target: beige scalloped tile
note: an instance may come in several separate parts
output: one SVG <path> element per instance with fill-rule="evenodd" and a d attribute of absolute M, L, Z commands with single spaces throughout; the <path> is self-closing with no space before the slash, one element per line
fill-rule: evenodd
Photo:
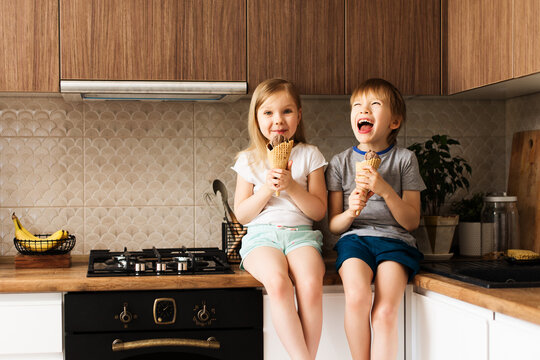
<path fill-rule="evenodd" d="M 232 103 L 195 103 L 194 108 L 195 137 L 199 138 L 208 137 L 213 137 L 248 138 L 248 132 L 247 128 L 249 107 L 250 101 L 242 99 Z"/>
<path fill-rule="evenodd" d="M 234 164 L 237 153 L 245 148 L 248 144 L 248 140 L 243 138 L 200 138 L 195 140 L 195 205 L 205 205 L 203 194 L 206 192 L 212 192 L 212 182 L 216 179 L 220 180 L 227 186 L 229 203 L 232 207 L 234 196 L 234 192 L 236 184 L 236 173 L 231 168 Z"/>
<path fill-rule="evenodd" d="M 0 98 L 0 136 L 63 136 L 78 137 L 82 136 L 83 124 L 83 107 L 81 103 L 67 103 L 61 98 Z"/>
<path fill-rule="evenodd" d="M 433 99 L 411 99 L 407 101 L 407 117 L 406 136 L 421 137 L 430 136 L 434 133 L 443 133 L 448 134 L 454 137 L 471 136 L 503 136 L 505 129 L 505 101 L 467 100 Z"/>
<path fill-rule="evenodd" d="M 502 137 L 476 138 L 458 138 L 462 147 L 462 152 L 461 156 L 468 160 L 472 169 L 472 176 L 470 180 L 471 187 L 468 193 L 483 192 L 501 192 L 506 191 L 506 169 L 508 166 L 504 155 L 505 147 L 505 139 L 503 135 Z M 459 194 L 463 196 L 467 194 Z"/>
<path fill-rule="evenodd" d="M 2 185 L 0 191 L 0 205 L 8 206 L 82 206 L 83 196 L 83 159 L 82 152 L 83 141 L 79 138 L 29 137 L 8 137 L 0 140 L 2 150 L 0 156 Z"/>
<path fill-rule="evenodd" d="M 348 99 L 307 99 L 302 101 L 302 116 L 305 128 L 306 136 L 309 142 L 312 138 L 329 137 L 340 137 L 349 136 L 352 132 L 350 124 L 350 105 Z"/>
<path fill-rule="evenodd" d="M 106 102 L 87 102 L 87 110 L 85 114 L 85 122 L 86 126 L 85 137 L 100 137 L 193 137 L 193 103 L 185 102 L 166 102 L 108 101 Z"/>
<path fill-rule="evenodd" d="M 221 225 L 223 220 L 223 215 L 221 211 L 222 208 L 218 206 L 212 206 L 207 205 L 203 206 L 195 206 L 195 247 L 217 247 L 222 249 L 222 229 Z"/>
<path fill-rule="evenodd" d="M 172 206 L 193 204 L 193 139 L 177 138 L 125 138 L 97 138 L 85 140 L 85 206 L 148 206 L 163 205 Z"/>
<path fill-rule="evenodd" d="M 0 220 L 2 224 L 2 228 L 1 239 L 2 247 L 0 251 L 0 255 L 7 256 L 11 256 L 18 253 L 13 243 L 14 233 L 14 228 L 11 215 L 14 212 L 20 220 L 23 226 L 31 232 L 35 234 L 49 234 L 61 229 L 67 230 L 76 237 L 76 242 L 71 254 L 83 254 L 84 232 L 83 216 L 84 210 L 81 208 L 4 208 L 0 209 Z"/>
<path fill-rule="evenodd" d="M 194 207 L 179 206 L 177 207 L 127 207 L 123 208 L 117 207 L 110 208 L 102 207 L 95 208 L 91 207 L 86 208 L 85 221 L 86 233 L 84 247 L 85 254 L 94 249 L 110 249 L 114 251 L 121 251 L 126 247 L 130 250 L 139 250 L 154 246 L 158 248 L 187 246 L 192 248 L 195 244 L 194 237 Z"/>

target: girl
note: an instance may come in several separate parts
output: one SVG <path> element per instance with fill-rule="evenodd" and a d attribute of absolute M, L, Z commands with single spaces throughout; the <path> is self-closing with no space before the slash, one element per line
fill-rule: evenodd
<path fill-rule="evenodd" d="M 238 173 L 235 197 L 235 212 L 240 223 L 247 225 L 247 234 L 243 237 L 240 253 L 242 259 L 241 266 L 264 285 L 270 300 L 273 323 L 280 339 L 292 359 L 315 359 L 322 327 L 322 284 L 325 267 L 321 256 L 322 232 L 312 230 L 312 223 L 324 218 L 326 210 L 326 188 L 324 174 L 325 159 L 316 146 L 305 144 L 300 97 L 293 84 L 281 79 L 270 79 L 261 83 L 254 92 L 249 109 L 248 124 L 250 146 L 240 153 L 233 169 Z M 275 135 L 282 135 L 294 141 L 287 169 L 270 169 L 266 157 L 266 146 Z M 296 311 L 294 295 L 295 288 L 298 307 Z"/>

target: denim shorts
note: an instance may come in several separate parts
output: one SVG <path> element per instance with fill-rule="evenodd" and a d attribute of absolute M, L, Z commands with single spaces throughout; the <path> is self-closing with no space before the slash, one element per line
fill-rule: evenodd
<path fill-rule="evenodd" d="M 352 258 L 357 258 L 362 260 L 373 270 L 373 277 L 375 277 L 377 270 L 377 266 L 384 261 L 394 261 L 403 265 L 408 269 L 409 276 L 408 281 L 410 282 L 420 269 L 420 262 L 423 258 L 423 254 L 416 248 L 407 244 L 401 240 L 383 237 L 365 236 L 360 236 L 353 234 L 349 234 L 339 239 L 334 248 L 337 252 L 336 269 L 338 271 L 345 260 Z"/>
<path fill-rule="evenodd" d="M 239 268 L 243 269 L 243 262 L 250 252 L 256 248 L 261 246 L 272 247 L 282 251 L 285 255 L 298 248 L 305 246 L 312 246 L 322 254 L 322 244 L 323 234 L 318 230 L 312 230 L 312 226 L 306 225 L 296 226 L 292 227 L 275 225 L 252 225 L 248 227 L 246 235 L 242 239 L 242 243 L 240 253 L 242 260 Z"/>

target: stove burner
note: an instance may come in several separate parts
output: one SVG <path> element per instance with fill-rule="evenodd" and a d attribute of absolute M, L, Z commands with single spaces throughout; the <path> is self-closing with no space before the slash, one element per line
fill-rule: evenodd
<path fill-rule="evenodd" d="M 227 273 L 233 273 L 227 261 L 226 256 L 224 251 L 217 248 L 168 248 L 158 249 L 154 247 L 151 249 L 144 249 L 141 251 L 128 251 L 125 247 L 123 252 L 112 252 L 109 250 L 91 250 L 90 255 L 87 277 L 108 276 L 184 275 L 190 275 L 214 273 L 222 274 Z"/>

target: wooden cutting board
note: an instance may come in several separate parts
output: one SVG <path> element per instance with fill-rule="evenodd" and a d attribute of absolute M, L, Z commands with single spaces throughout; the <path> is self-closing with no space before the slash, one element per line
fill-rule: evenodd
<path fill-rule="evenodd" d="M 508 195 L 517 196 L 518 200 L 517 204 L 519 216 L 521 248 L 535 251 L 540 253 L 540 130 L 532 130 L 515 133 L 513 137 L 510 163 L 508 187 Z"/>

